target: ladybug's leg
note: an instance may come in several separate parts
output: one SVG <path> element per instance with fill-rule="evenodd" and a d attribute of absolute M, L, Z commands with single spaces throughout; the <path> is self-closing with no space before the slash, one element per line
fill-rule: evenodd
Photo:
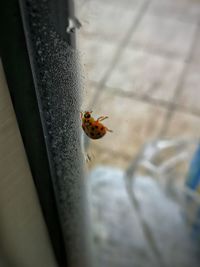
<path fill-rule="evenodd" d="M 108 116 L 101 116 L 96 120 L 98 121 L 102 121 L 108 118 Z"/>
<path fill-rule="evenodd" d="M 105 126 L 106 131 L 110 132 L 114 132 L 113 131 L 109 129 L 106 127 Z"/>

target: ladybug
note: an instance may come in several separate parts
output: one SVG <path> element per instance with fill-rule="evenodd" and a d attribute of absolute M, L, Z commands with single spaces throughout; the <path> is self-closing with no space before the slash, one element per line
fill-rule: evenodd
<path fill-rule="evenodd" d="M 86 112 L 81 112 L 82 126 L 83 129 L 87 136 L 88 136 L 92 139 L 97 139 L 101 138 L 105 135 L 107 131 L 110 132 L 112 132 L 113 131 L 104 126 L 101 122 L 102 121 L 108 118 L 108 116 L 100 116 L 96 121 L 91 115 L 92 111 L 84 111 Z"/>

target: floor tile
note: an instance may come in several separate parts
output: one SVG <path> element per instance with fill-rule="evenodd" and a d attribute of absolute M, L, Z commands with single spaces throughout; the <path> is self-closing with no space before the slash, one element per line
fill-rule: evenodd
<path fill-rule="evenodd" d="M 180 74 L 185 63 L 178 61 L 159 56 L 158 55 L 150 54 L 141 50 L 136 50 L 127 48 L 122 54 L 118 64 L 116 66 L 106 84 L 107 86 L 115 88 L 119 88 L 125 92 L 132 92 L 136 93 L 140 95 L 148 95 L 155 99 L 159 99 L 169 101 L 173 99 L 174 94 Z"/>
<path fill-rule="evenodd" d="M 192 52 L 191 61 L 191 63 L 195 64 L 198 69 L 200 68 L 200 28 L 199 26 L 198 30 L 195 43 L 194 48 Z"/>
<path fill-rule="evenodd" d="M 136 11 L 136 9 L 140 9 L 145 2 L 149 2 L 149 0 L 122 0 L 124 1 L 120 0 L 95 0 L 96 1 L 98 2 L 99 1 L 102 3 L 111 4 L 109 5 L 115 6 L 115 5 L 119 6 L 123 9 L 129 9 L 134 8 Z M 90 0 L 93 1 L 94 1 L 94 0 Z"/>
<path fill-rule="evenodd" d="M 130 27 L 134 22 L 136 16 L 140 10 L 141 4 L 145 1 L 129 1 L 87 1 L 79 15 L 80 18 L 83 25 L 82 24 L 81 32 L 85 34 L 85 35 L 94 36 L 97 38 L 99 37 L 101 40 L 105 38 L 108 40 L 118 42 L 122 40 L 126 34 Z"/>
<path fill-rule="evenodd" d="M 196 25 L 164 17 L 153 16 L 148 13 L 144 17 L 132 37 L 131 43 L 134 45 L 143 47 L 145 49 L 159 53 L 170 54 L 171 56 L 178 57 L 184 60 L 187 56 L 193 40 L 195 31 L 197 27 Z"/>
<path fill-rule="evenodd" d="M 117 48 L 115 43 L 111 43 L 103 40 L 100 42 L 94 38 L 89 39 L 89 38 L 84 37 L 86 38 L 81 38 L 79 39 L 78 48 L 81 54 L 82 62 L 84 66 L 84 70 L 89 80 L 98 82 L 103 78 L 107 71 L 111 66 L 111 64 Z"/>
<path fill-rule="evenodd" d="M 113 166 L 118 167 L 122 169 L 124 169 L 128 168 L 131 157 L 125 157 L 119 153 L 120 154 L 114 154 L 110 151 L 105 149 L 101 150 L 94 142 L 91 142 L 90 147 L 88 153 L 89 159 L 86 160 L 87 164 L 87 167 L 90 169 L 94 168 L 95 166 L 102 165 Z"/>
<path fill-rule="evenodd" d="M 196 65 L 190 65 L 189 69 L 185 77 L 183 84 L 181 88 L 181 92 L 180 97 L 175 101 L 179 104 L 191 110 L 196 111 L 200 113 L 200 106 L 199 102 L 200 96 L 200 80 L 199 67 L 198 69 Z"/>
<path fill-rule="evenodd" d="M 200 1 L 198 0 L 153 0 L 155 1 L 151 1 L 150 6 L 149 4 L 148 12 L 161 17 L 175 18 L 183 21 L 187 21 L 192 23 L 196 23 L 199 20 L 200 16 Z"/>
<path fill-rule="evenodd" d="M 169 124 L 168 131 L 167 129 L 166 137 L 175 138 L 199 138 L 200 134 L 200 118 L 196 116 L 188 114 L 181 112 L 176 111 L 173 116 Z"/>
<path fill-rule="evenodd" d="M 100 99 L 99 103 L 93 111 L 95 117 L 103 115 L 109 116 L 108 120 L 103 121 L 104 125 L 113 131 L 113 133 L 108 132 L 103 138 L 97 140 L 91 141 L 93 146 L 97 146 L 102 152 L 104 149 L 112 151 L 114 153 L 125 155 L 128 157 L 132 157 L 136 154 L 143 144 L 143 143 L 148 141 L 155 137 L 159 131 L 166 111 L 163 109 L 152 105 L 147 103 L 143 103 L 132 99 L 120 97 L 107 92 L 104 92 Z"/>

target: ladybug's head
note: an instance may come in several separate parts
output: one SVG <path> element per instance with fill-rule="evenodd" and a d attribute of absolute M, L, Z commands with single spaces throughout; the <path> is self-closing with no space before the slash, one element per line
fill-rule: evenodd
<path fill-rule="evenodd" d="M 92 111 L 83 111 L 85 112 L 80 112 L 81 114 L 81 118 L 84 119 L 90 119 L 91 117 L 91 115 Z"/>
<path fill-rule="evenodd" d="M 83 116 L 84 116 L 85 119 L 87 119 L 91 118 L 91 115 L 92 111 L 85 111 Z"/>
<path fill-rule="evenodd" d="M 84 118 L 89 119 L 91 117 L 90 112 L 85 112 L 84 114 Z"/>

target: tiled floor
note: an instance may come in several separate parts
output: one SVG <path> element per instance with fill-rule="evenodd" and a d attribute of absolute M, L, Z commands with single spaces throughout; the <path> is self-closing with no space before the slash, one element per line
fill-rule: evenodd
<path fill-rule="evenodd" d="M 88 139 L 87 153 L 91 159 L 86 164 L 92 170 L 88 178 L 90 182 L 92 199 L 94 230 L 97 248 L 97 257 L 100 267 L 138 267 L 199 266 L 198 262 L 190 263 L 194 256 L 188 256 L 192 249 L 189 243 L 181 240 L 180 244 L 187 244 L 186 253 L 182 247 L 175 245 L 177 236 L 183 237 L 187 231 L 181 228 L 181 221 L 176 224 L 174 218 L 180 215 L 176 210 L 174 216 L 168 216 L 173 209 L 164 207 L 158 208 L 157 204 L 163 205 L 163 198 L 160 202 L 154 192 L 146 202 L 149 206 L 145 212 L 146 222 L 160 214 L 160 222 L 153 221 L 154 235 L 150 226 L 148 234 L 143 231 L 146 241 L 152 235 L 155 243 L 155 235 L 160 241 L 158 246 L 162 251 L 156 250 L 154 244 L 148 243 L 159 259 L 158 254 L 163 255 L 160 262 L 154 262 L 148 257 L 143 238 L 137 235 L 143 224 L 139 211 L 134 217 L 137 205 L 131 206 L 125 186 L 124 170 L 128 168 L 144 144 L 158 138 L 199 138 L 200 134 L 200 70 L 200 0 L 78 0 L 77 15 L 83 25 L 78 34 L 78 45 L 84 66 L 85 79 L 82 110 L 93 110 L 93 116 L 108 115 L 109 119 L 105 121 L 105 125 L 114 131 L 101 139 L 92 141 Z M 144 199 L 151 190 L 145 179 L 144 184 L 147 188 L 147 195 L 142 190 L 139 201 Z M 150 203 L 155 197 L 155 203 Z M 97 167 L 102 164 L 103 168 Z M 171 224 L 168 222 L 172 218 Z"/>
<path fill-rule="evenodd" d="M 106 137 L 101 139 L 97 142 L 91 142 L 91 149 L 93 152 L 97 148 L 101 148 L 103 154 L 109 147 L 109 151 L 113 153 L 113 155 L 122 155 L 130 159 L 134 156 L 143 144 L 144 140 L 148 141 L 155 136 L 160 129 L 166 110 L 161 107 L 150 104 L 147 102 L 143 102 L 136 100 L 133 98 L 122 97 L 115 94 L 116 93 L 109 92 L 109 89 L 104 89 L 102 93 L 99 98 L 99 103 L 95 106 L 100 114 L 106 114 L 110 117 L 105 123 L 108 127 L 114 131 L 113 133 L 108 133 Z M 153 119 L 159 114 L 157 120 Z M 112 162 L 111 158 L 107 162 Z M 115 120 L 112 119 L 114 116 Z"/>
<path fill-rule="evenodd" d="M 101 163 L 126 167 L 129 160 L 135 156 L 144 142 L 160 137 L 199 137 L 200 131 L 199 121 L 200 111 L 199 105 L 200 85 L 200 77 L 199 73 L 200 63 L 200 0 L 132 0 L 118 1 L 110 0 L 77 0 L 77 15 L 83 25 L 78 34 L 78 46 L 82 56 L 86 74 L 86 85 L 83 94 L 83 109 L 92 109 L 95 115 L 108 115 L 109 119 L 104 123 L 114 130 L 113 134 L 108 133 L 103 139 L 90 142 L 89 152 L 96 158 L 89 164 L 92 166 Z"/>

